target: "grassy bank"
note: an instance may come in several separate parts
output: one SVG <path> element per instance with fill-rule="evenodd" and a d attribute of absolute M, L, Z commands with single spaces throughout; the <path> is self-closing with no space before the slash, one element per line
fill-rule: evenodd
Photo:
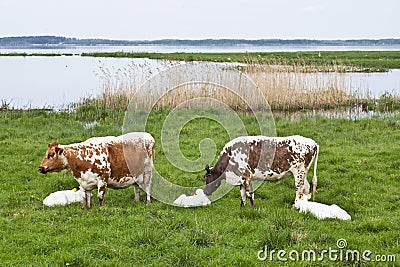
<path fill-rule="evenodd" d="M 400 68 L 400 51 L 311 51 L 309 52 L 269 52 L 235 53 L 148 53 L 122 52 L 100 53 L 83 53 L 82 56 L 102 57 L 142 58 L 187 61 L 200 61 L 223 62 L 238 62 L 242 63 L 255 62 L 272 63 L 286 65 L 315 65 L 321 67 L 321 70 L 328 71 L 333 66 L 342 65 L 347 67 L 341 69 L 341 71 L 368 72 L 386 71 L 389 69 Z"/>
<path fill-rule="evenodd" d="M 320 67 L 322 71 L 332 71 L 332 66 L 343 65 L 340 71 L 367 72 L 377 72 L 386 71 L 389 69 L 400 69 L 400 51 L 308 51 L 304 52 L 253 52 L 249 53 L 245 52 L 225 53 L 158 53 L 136 52 L 106 52 L 82 53 L 81 56 L 94 57 L 136 58 L 162 59 L 164 60 L 193 61 L 228 62 L 236 62 L 245 63 L 257 61 L 267 63 L 297 65 L 315 65 Z M 0 55 L 1 56 L 77 56 L 77 54 L 66 54 L 10 53 L 4 53 Z"/>
<path fill-rule="evenodd" d="M 360 251 L 371 250 L 371 260 L 377 255 L 396 255 L 397 261 L 386 265 L 399 264 L 400 258 L 399 196 L 400 144 L 400 131 L 399 116 L 383 119 L 375 118 L 352 121 L 343 119 L 329 120 L 322 117 L 310 117 L 292 121 L 276 118 L 276 129 L 279 136 L 298 134 L 315 139 L 320 145 L 318 168 L 319 185 L 316 198 L 319 202 L 339 205 L 350 213 L 353 221 L 324 220 L 320 221 L 309 215 L 304 215 L 290 209 L 294 195 L 293 177 L 274 183 L 264 183 L 256 192 L 257 210 L 249 207 L 240 208 L 239 191 L 237 187 L 223 198 L 207 207 L 191 209 L 177 208 L 155 201 L 149 205 L 133 202 L 133 188 L 118 191 L 107 190 L 104 207 L 100 212 L 96 199 L 92 199 L 93 209 L 87 212 L 78 204 L 63 207 L 47 208 L 42 206 L 42 200 L 52 192 L 71 188 L 77 184 L 71 175 L 65 172 L 43 175 L 37 173 L 37 168 L 46 150 L 48 142 L 56 140 L 63 144 L 81 141 L 93 136 L 120 135 L 123 114 L 112 119 L 105 113 L 102 122 L 90 128 L 84 128 L 84 122 L 90 122 L 93 118 L 89 110 L 80 109 L 80 113 L 26 112 L 0 112 L 0 193 L 0 248 L 0 263 L 5 266 L 174 266 L 255 266 L 261 263 L 257 258 L 257 252 L 266 246 L 271 249 L 290 251 L 314 250 L 320 254 L 323 249 L 338 249 L 336 243 L 339 238 L 347 239 L 347 249 Z M 163 155 L 159 128 L 169 112 L 165 111 L 152 112 L 147 129 L 157 139 L 155 167 L 171 181 L 186 185 L 203 185 L 202 173 L 185 173 L 174 168 Z M 189 157 L 199 156 L 197 141 L 208 136 L 215 141 L 219 151 L 229 138 L 219 124 L 195 119 L 181 131 L 180 143 L 183 153 Z M 291 266 L 330 266 L 334 264 L 325 254 L 325 261 L 315 261 L 285 262 Z M 253 117 L 241 116 L 250 131 L 256 126 Z M 352 267 L 361 263 L 337 260 L 335 264 Z M 273 264 L 268 259 L 264 264 L 280 266 L 275 252 Z M 376 266 L 376 262 L 362 262 L 367 266 Z"/>

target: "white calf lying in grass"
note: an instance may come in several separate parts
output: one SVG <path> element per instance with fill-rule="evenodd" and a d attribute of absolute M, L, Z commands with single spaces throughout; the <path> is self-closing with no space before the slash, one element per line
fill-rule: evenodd
<path fill-rule="evenodd" d="M 187 196 L 183 194 L 178 197 L 173 203 L 174 205 L 178 206 L 189 207 L 198 206 L 202 206 L 209 205 L 211 202 L 204 193 L 202 189 L 197 189 L 195 195 L 191 196 Z"/>
<path fill-rule="evenodd" d="M 85 193 L 82 187 L 76 187 L 70 190 L 57 191 L 53 193 L 52 193 L 43 200 L 43 204 L 50 207 L 58 205 L 65 205 L 76 202 L 82 202 L 85 198 Z"/>
<path fill-rule="evenodd" d="M 344 220 L 351 220 L 351 216 L 344 210 L 342 209 L 338 206 L 334 204 L 330 205 L 314 202 L 309 202 L 307 198 L 302 196 L 301 199 L 297 200 L 295 203 L 295 207 L 299 209 L 299 212 L 303 212 L 305 213 L 309 212 L 319 219 L 334 218 Z"/>

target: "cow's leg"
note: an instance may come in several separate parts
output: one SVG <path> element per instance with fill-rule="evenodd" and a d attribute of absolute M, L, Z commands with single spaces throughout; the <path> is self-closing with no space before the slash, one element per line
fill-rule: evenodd
<path fill-rule="evenodd" d="M 250 200 L 250 202 L 253 208 L 257 208 L 256 207 L 254 199 L 254 193 L 251 180 L 250 178 L 249 178 L 245 180 L 244 183 L 245 194 L 247 194 Z"/>
<path fill-rule="evenodd" d="M 250 180 L 248 187 L 247 192 L 249 196 L 250 200 L 250 202 L 253 208 L 256 208 L 256 205 L 254 199 L 254 191 L 252 186 L 252 182 Z"/>
<path fill-rule="evenodd" d="M 86 209 L 89 210 L 91 205 L 90 204 L 92 194 L 91 191 L 86 191 L 85 189 L 86 204 Z"/>
<path fill-rule="evenodd" d="M 134 187 L 135 196 L 134 198 L 136 202 L 139 202 L 140 200 L 140 188 L 138 184 L 136 183 L 135 182 Z"/>
<path fill-rule="evenodd" d="M 146 192 L 146 204 L 150 204 L 151 200 L 150 196 L 151 184 L 151 180 L 152 172 L 151 170 L 149 171 L 145 171 L 144 174 L 143 184 L 145 192 Z"/>
<path fill-rule="evenodd" d="M 106 190 L 107 185 L 105 184 L 101 185 L 103 186 L 98 187 L 98 195 L 99 207 L 102 208 L 103 204 L 104 197 Z"/>
<path fill-rule="evenodd" d="M 307 179 L 307 176 L 305 175 L 304 179 L 303 194 L 307 197 L 309 196 L 310 192 L 310 185 Z"/>
<path fill-rule="evenodd" d="M 292 171 L 294 177 L 296 192 L 295 203 L 300 199 L 302 194 L 304 194 L 304 181 L 306 178 L 306 170 L 304 166 L 302 165 L 301 164 L 298 168 L 294 168 Z M 292 208 L 295 209 L 295 205 L 294 203 Z M 309 196 L 304 196 L 307 197 Z"/>
<path fill-rule="evenodd" d="M 248 170 L 247 169 L 243 175 L 243 184 L 241 187 L 242 202 L 242 206 L 245 206 L 246 194 L 249 196 L 252 207 L 255 208 L 256 206 L 254 200 L 254 194 L 252 186 L 251 178 L 250 174 Z"/>
<path fill-rule="evenodd" d="M 245 206 L 246 200 L 246 190 L 244 186 L 245 185 L 240 185 L 241 201 L 241 207 Z"/>

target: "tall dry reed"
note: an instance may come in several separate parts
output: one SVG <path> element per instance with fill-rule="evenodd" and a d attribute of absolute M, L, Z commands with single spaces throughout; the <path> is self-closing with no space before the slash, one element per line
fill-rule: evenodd
<path fill-rule="evenodd" d="M 155 70 L 148 65 L 132 64 L 126 68 L 113 73 L 106 68 L 102 69 L 102 79 L 103 93 L 97 100 L 100 106 L 105 109 L 126 109 L 133 98 L 138 108 L 151 105 L 158 109 L 167 108 L 172 109 L 183 103 L 188 103 L 189 108 L 195 103 L 188 100 L 195 98 L 210 99 L 209 103 L 201 100 L 201 105 L 215 105 L 215 101 L 224 103 L 233 109 L 239 111 L 247 111 L 251 107 L 261 110 L 265 109 L 265 98 L 273 110 L 290 111 L 305 109 L 326 109 L 346 106 L 350 106 L 368 101 L 368 94 L 359 88 L 353 88 L 351 81 L 341 70 L 340 66 L 329 66 L 329 73 L 326 69 L 321 73 L 321 66 L 302 64 L 291 65 L 285 62 L 257 61 L 252 60 L 242 65 L 222 64 L 202 63 L 199 69 L 200 63 L 188 63 L 172 72 Z M 238 74 L 248 76 L 255 84 L 250 83 L 244 78 L 238 80 Z M 176 62 L 164 62 L 164 67 L 176 67 Z M 188 82 L 188 76 L 193 79 Z M 263 97 L 256 93 L 261 92 Z"/>
<path fill-rule="evenodd" d="M 359 90 L 351 90 L 353 86 L 350 79 L 341 70 L 341 66 L 329 66 L 329 72 L 326 68 L 321 72 L 321 66 L 296 64 L 289 65 L 288 63 L 284 62 L 259 61 L 255 62 L 253 61 L 241 68 L 257 85 L 263 93 L 273 110 L 282 110 L 321 109 L 332 108 L 351 105 L 362 97 L 362 95 L 356 95 L 351 92 L 355 91 L 359 92 Z"/>

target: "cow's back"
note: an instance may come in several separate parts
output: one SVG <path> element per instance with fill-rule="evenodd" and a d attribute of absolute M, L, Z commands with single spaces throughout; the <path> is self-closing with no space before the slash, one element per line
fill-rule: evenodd
<path fill-rule="evenodd" d="M 119 138 L 114 142 L 110 142 L 107 146 L 110 165 L 111 169 L 111 173 L 110 177 L 115 178 L 119 178 L 129 176 L 138 177 L 153 166 L 154 154 L 154 146 L 155 142 L 152 136 L 147 133 L 130 133 L 117 137 Z"/>

